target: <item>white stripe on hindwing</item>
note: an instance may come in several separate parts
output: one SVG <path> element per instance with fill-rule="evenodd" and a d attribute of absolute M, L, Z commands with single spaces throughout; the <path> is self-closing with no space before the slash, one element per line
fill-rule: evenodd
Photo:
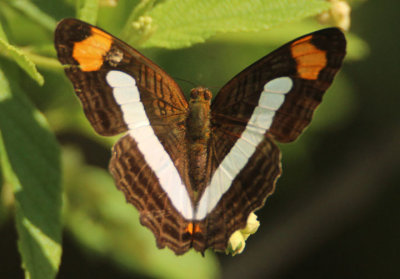
<path fill-rule="evenodd" d="M 136 142 L 140 151 L 144 157 L 146 161 L 157 177 L 162 188 L 166 193 L 176 210 L 185 218 L 189 220 L 193 218 L 193 209 L 190 198 L 178 172 L 169 155 L 165 150 L 155 134 L 153 129 L 150 124 L 143 105 L 140 99 L 140 95 L 134 78 L 128 74 L 121 71 L 113 70 L 107 73 L 106 78 L 107 83 L 113 88 L 113 94 L 116 101 L 121 107 L 123 117 L 129 129 L 129 134 Z"/>
<path fill-rule="evenodd" d="M 218 167 L 212 177 L 210 184 L 205 190 L 200 200 L 194 216 L 194 220 L 202 220 L 213 210 L 222 196 L 230 187 L 235 178 L 248 162 L 250 158 L 254 153 L 258 145 L 263 139 L 266 132 L 271 126 L 275 113 L 283 103 L 285 98 L 285 94 L 289 92 L 293 86 L 292 78 L 286 77 L 281 77 L 272 80 L 265 84 L 263 92 L 262 92 L 257 106 L 254 111 L 241 136 L 237 141 Z"/>
<path fill-rule="evenodd" d="M 275 113 L 284 102 L 285 96 L 293 87 L 292 79 L 288 77 L 282 77 L 274 79 L 266 84 L 255 109 L 241 136 L 237 141 L 218 167 L 213 176 L 210 183 L 206 188 L 195 210 L 193 209 L 190 198 L 179 174 L 170 157 L 156 136 L 150 124 L 143 105 L 140 99 L 140 95 L 134 78 L 123 72 L 114 70 L 107 73 L 106 81 L 113 89 L 114 98 L 121 108 L 124 120 L 128 126 L 129 134 L 136 142 L 140 151 L 150 167 L 156 175 L 162 188 L 167 194 L 172 204 L 185 219 L 199 221 L 205 218 L 215 207 L 222 196 L 229 188 L 235 178 L 244 167 L 263 139 L 266 132 L 271 126 Z"/>

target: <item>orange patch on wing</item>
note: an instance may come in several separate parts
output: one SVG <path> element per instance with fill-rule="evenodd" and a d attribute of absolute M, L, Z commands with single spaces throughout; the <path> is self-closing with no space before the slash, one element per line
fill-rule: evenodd
<path fill-rule="evenodd" d="M 111 36 L 97 29 L 92 27 L 91 29 L 92 33 L 91 36 L 80 42 L 76 42 L 74 45 L 72 57 L 78 62 L 82 71 L 94 71 L 98 70 L 102 66 L 104 59 L 105 54 L 110 50 L 112 42 Z"/>
<path fill-rule="evenodd" d="M 193 223 L 189 223 L 186 228 L 185 231 L 186 232 L 187 232 L 192 235 L 193 233 Z"/>
<path fill-rule="evenodd" d="M 310 42 L 311 36 L 307 36 L 291 44 L 291 49 L 292 57 L 296 60 L 297 64 L 297 71 L 301 78 L 306 79 L 312 80 L 316 80 L 321 70 L 326 67 L 327 63 L 326 51 L 321 50 L 316 47 Z"/>
<path fill-rule="evenodd" d="M 196 224 L 194 230 L 195 233 L 201 233 L 202 231 L 199 225 L 200 224 Z"/>
<path fill-rule="evenodd" d="M 292 43 L 292 46 L 306 42 L 310 41 L 312 39 L 312 35 L 308 35 L 310 36 L 306 36 Z"/>

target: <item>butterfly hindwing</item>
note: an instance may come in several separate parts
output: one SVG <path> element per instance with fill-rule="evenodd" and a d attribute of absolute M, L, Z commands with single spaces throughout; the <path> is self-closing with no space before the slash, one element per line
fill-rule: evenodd
<path fill-rule="evenodd" d="M 262 206 L 267 196 L 273 192 L 275 187 L 275 183 L 281 172 L 280 153 L 278 148 L 268 136 L 257 147 L 257 152 L 253 153 L 249 160 L 251 167 L 244 167 L 233 180 L 225 174 L 230 170 L 227 168 L 220 172 L 221 168 L 217 168 L 217 170 L 212 176 L 210 184 L 207 187 L 199 203 L 198 218 L 204 215 L 204 219 L 199 223 L 199 230 L 202 234 L 194 234 L 193 247 L 197 250 L 202 251 L 210 247 L 218 251 L 224 251 L 227 247 L 229 239 L 234 232 L 245 227 L 250 213 Z M 218 199 L 216 204 L 213 199 Z M 237 165 L 239 162 L 231 162 Z M 222 191 L 226 185 L 225 192 Z"/>
<path fill-rule="evenodd" d="M 161 187 L 156 175 L 147 163 L 145 158 L 139 150 L 136 142 L 128 135 L 123 137 L 117 142 L 113 148 L 113 154 L 110 163 L 111 167 L 110 170 L 117 183 L 117 187 L 125 194 L 127 201 L 133 204 L 140 212 L 140 220 L 141 224 L 147 227 L 152 231 L 156 238 L 157 246 L 160 248 L 167 246 L 178 254 L 182 254 L 192 247 L 192 243 L 191 235 L 188 233 L 187 228 L 190 222 L 186 220 L 182 217 L 181 213 L 177 211 L 171 203 L 166 192 Z"/>

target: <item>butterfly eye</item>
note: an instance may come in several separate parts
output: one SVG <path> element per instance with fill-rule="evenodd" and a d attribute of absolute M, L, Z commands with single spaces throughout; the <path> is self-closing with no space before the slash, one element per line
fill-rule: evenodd
<path fill-rule="evenodd" d="M 191 99 L 195 99 L 197 98 L 199 93 L 197 88 L 195 88 L 191 90 L 190 93 L 190 97 Z"/>
<path fill-rule="evenodd" d="M 210 90 L 206 89 L 205 88 L 204 95 L 204 100 L 208 100 L 207 101 L 211 99 L 212 98 L 212 94 Z"/>

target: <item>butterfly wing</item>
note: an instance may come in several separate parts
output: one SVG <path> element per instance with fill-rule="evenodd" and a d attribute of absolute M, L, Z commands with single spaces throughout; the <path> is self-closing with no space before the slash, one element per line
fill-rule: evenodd
<path fill-rule="evenodd" d="M 72 82 L 87 117 L 94 128 L 99 134 L 109 136 L 124 132 L 129 132 L 113 147 L 113 154 L 109 167 L 119 189 L 123 191 L 127 200 L 139 209 L 142 223 L 154 232 L 159 247 L 169 246 L 178 253 L 182 253 L 190 248 L 190 240 L 185 238 L 187 223 L 181 215 L 191 216 L 193 209 L 188 196 L 186 187 L 190 187 L 190 181 L 188 177 L 184 127 L 188 105 L 181 90 L 174 80 L 155 64 L 128 45 L 102 30 L 86 23 L 75 19 L 64 19 L 58 24 L 55 34 L 55 45 L 60 62 L 65 66 L 65 72 Z"/>
<path fill-rule="evenodd" d="M 199 203 L 197 216 L 206 218 L 202 230 L 207 237 L 199 237 L 198 247 L 211 246 L 218 249 L 225 249 L 231 233 L 245 226 L 250 213 L 263 205 L 267 196 L 274 191 L 275 183 L 281 172 L 280 153 L 273 140 L 288 142 L 295 140 L 310 122 L 314 111 L 321 101 L 325 91 L 331 84 L 335 75 L 341 66 L 345 53 L 346 42 L 343 34 L 339 29 L 329 28 L 306 35 L 286 44 L 242 71 L 222 88 L 213 102 L 211 114 L 212 130 L 209 152 L 209 164 L 211 165 L 210 184 L 206 189 Z"/>

